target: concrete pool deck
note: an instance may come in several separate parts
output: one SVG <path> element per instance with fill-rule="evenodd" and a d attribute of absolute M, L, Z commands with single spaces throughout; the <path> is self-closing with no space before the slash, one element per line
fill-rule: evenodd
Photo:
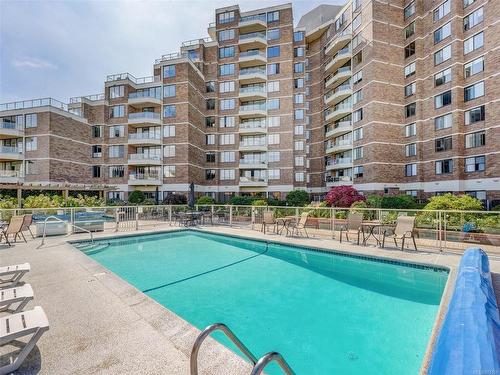
<path fill-rule="evenodd" d="M 44 334 L 20 370 L 20 374 L 91 374 L 96 373 L 117 374 L 130 373 L 153 374 L 189 374 L 189 353 L 199 330 L 154 301 L 108 270 L 67 243 L 68 240 L 89 239 L 87 234 L 48 238 L 45 245 L 39 249 L 41 239 L 29 240 L 27 244 L 19 242 L 10 248 L 0 244 L 0 264 L 4 265 L 27 262 L 31 263 L 31 271 L 23 279 L 34 287 L 35 299 L 25 309 L 30 309 L 38 304 L 44 308 L 50 323 L 50 330 Z M 207 231 L 312 247 L 449 267 L 452 275 L 461 258 L 458 254 L 431 252 L 403 252 L 399 250 L 357 246 L 332 240 L 315 238 L 310 239 L 292 238 L 242 229 L 215 226 L 200 228 Z M 237 356 L 213 340 L 209 340 L 203 345 L 199 355 L 200 373 L 205 374 L 249 374 L 250 366 Z M 113 232 L 97 233 L 95 238 L 146 233 L 180 229 L 167 224 L 149 231 Z M 500 274 L 500 259 L 489 259 L 492 272 Z M 500 294 L 499 279 L 495 274 L 497 300 Z M 452 288 L 449 281 L 444 299 L 445 303 Z M 11 348 L 1 347 L 0 356 Z M 440 317 L 446 309 L 441 308 Z"/>

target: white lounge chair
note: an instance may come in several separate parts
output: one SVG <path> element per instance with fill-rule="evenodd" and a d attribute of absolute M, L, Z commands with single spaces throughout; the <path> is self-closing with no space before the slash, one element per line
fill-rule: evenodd
<path fill-rule="evenodd" d="M 0 289 L 0 312 L 4 312 L 17 313 L 23 310 L 26 305 L 33 299 L 33 291 L 30 284 L 26 284 L 10 288 Z"/>
<path fill-rule="evenodd" d="M 8 287 L 12 287 L 18 284 L 21 279 L 26 273 L 30 271 L 30 263 L 25 263 L 23 264 L 12 265 L 0 267 L 0 288 L 7 287 L 7 285 L 3 285 L 9 283 Z"/>
<path fill-rule="evenodd" d="M 0 318 L 0 346 L 30 335 L 33 335 L 26 344 L 22 348 L 20 352 L 16 350 L 17 356 L 11 358 L 11 363 L 0 368 L 0 375 L 6 375 L 18 369 L 39 340 L 43 333 L 49 329 L 49 324 L 45 313 L 40 306 L 36 306 L 33 310 L 18 313 Z"/>

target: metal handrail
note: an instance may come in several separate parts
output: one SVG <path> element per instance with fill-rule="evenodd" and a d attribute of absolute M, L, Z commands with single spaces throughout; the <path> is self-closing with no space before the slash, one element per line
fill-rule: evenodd
<path fill-rule="evenodd" d="M 250 375 L 257 375 L 261 374 L 265 367 L 271 362 L 276 361 L 280 367 L 281 367 L 285 374 L 290 375 L 295 375 L 295 373 L 280 353 L 276 352 L 269 352 L 259 359 L 253 368 Z"/>
<path fill-rule="evenodd" d="M 48 216 L 44 221 L 44 225 L 41 245 L 39 246 L 43 246 L 45 241 L 46 233 L 46 225 L 50 218 L 51 219 L 55 219 L 55 221 L 57 221 L 65 223 L 65 221 L 55 216 Z M 72 227 L 89 233 L 91 241 L 91 243 L 94 243 L 93 235 L 91 231 L 87 229 L 77 226 L 70 222 L 68 224 L 72 226 Z"/>
<path fill-rule="evenodd" d="M 221 323 L 215 323 L 205 328 L 196 339 L 191 352 L 190 361 L 190 371 L 191 375 L 198 375 L 198 353 L 201 345 L 206 338 L 213 332 L 218 330 L 223 332 L 238 348 L 252 363 L 254 366 L 258 363 L 257 359 L 250 351 L 237 337 L 225 324 Z"/>

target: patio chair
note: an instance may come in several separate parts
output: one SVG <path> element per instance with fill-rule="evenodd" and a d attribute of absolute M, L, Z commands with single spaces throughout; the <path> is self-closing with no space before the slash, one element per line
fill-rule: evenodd
<path fill-rule="evenodd" d="M 25 242 L 27 242 L 22 231 L 24 220 L 24 216 L 13 216 L 10 221 L 9 224 L 6 229 L 3 229 L 0 233 L 0 242 L 2 237 L 5 237 L 6 243 L 10 246 L 12 245 L 11 244 L 9 240 L 9 235 L 13 234 L 14 238 L 14 242 L 16 242 L 18 236 L 21 235 Z"/>
<path fill-rule="evenodd" d="M 362 233 L 362 227 L 363 213 L 349 213 L 347 219 L 347 223 L 343 225 L 340 229 L 340 242 L 342 242 L 342 237 L 344 233 L 348 242 L 350 233 L 357 235 L 357 244 L 360 245 L 360 233 Z"/>
<path fill-rule="evenodd" d="M 0 288 L 7 286 L 3 284 L 11 284 L 8 286 L 12 287 L 18 284 L 22 278 L 26 273 L 30 271 L 30 263 L 24 263 L 22 264 L 12 265 L 0 267 Z"/>
<path fill-rule="evenodd" d="M 30 284 L 24 284 L 24 285 L 3 289 L 0 290 L 0 312 L 18 313 L 23 310 L 26 305 L 33 299 L 33 291 Z"/>
<path fill-rule="evenodd" d="M 213 215 L 211 211 L 212 210 L 204 210 L 206 211 L 202 211 L 201 216 L 202 221 L 202 225 L 204 225 L 206 220 L 207 222 L 210 221 L 210 224 L 213 225 Z"/>
<path fill-rule="evenodd" d="M 35 238 L 30 228 L 33 222 L 33 215 L 31 214 L 25 214 L 24 217 L 22 228 L 21 230 L 22 232 L 28 230 L 33 240 Z"/>
<path fill-rule="evenodd" d="M 16 348 L 12 353 L 7 353 L 13 356 L 9 364 L 0 367 L 0 375 L 9 374 L 17 370 L 29 354 L 45 331 L 49 330 L 49 324 L 45 313 L 40 306 L 36 306 L 33 310 L 18 313 L 0 318 L 0 346 L 11 343 L 15 346 L 19 346 L 20 342 L 19 339 L 24 337 L 31 336 L 28 342 L 24 345 L 20 351 Z"/>
<path fill-rule="evenodd" d="M 294 221 L 289 224 L 287 228 L 292 230 L 291 231 L 292 237 L 294 234 L 301 235 L 303 230 L 307 238 L 309 238 L 306 228 L 307 221 L 310 213 L 308 212 L 303 212 L 300 217 L 299 221 L 298 222 Z"/>
<path fill-rule="evenodd" d="M 414 235 L 415 217 L 407 216 L 399 216 L 396 222 L 396 226 L 393 234 L 388 235 L 388 229 L 384 230 L 382 242 L 382 249 L 385 245 L 385 241 L 386 237 L 394 240 L 396 247 L 398 247 L 397 240 L 398 239 L 402 241 L 401 248 L 402 252 L 404 249 L 405 238 L 412 238 L 415 250 L 418 251 Z"/>
<path fill-rule="evenodd" d="M 263 218 L 262 223 L 261 230 L 265 235 L 266 231 L 266 227 L 269 225 L 272 225 L 273 227 L 273 232 L 276 233 L 276 220 L 274 216 L 274 212 L 270 211 L 265 211 L 263 214 Z"/>

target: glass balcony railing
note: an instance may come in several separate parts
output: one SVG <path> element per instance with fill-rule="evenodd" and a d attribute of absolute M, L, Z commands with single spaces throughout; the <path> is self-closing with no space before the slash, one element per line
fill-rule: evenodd
<path fill-rule="evenodd" d="M 159 154 L 138 153 L 137 153 L 135 154 L 129 154 L 129 160 L 136 161 L 146 160 L 161 161 L 161 155 Z"/>
<path fill-rule="evenodd" d="M 261 111 L 265 111 L 266 109 L 266 104 L 264 103 L 262 104 L 256 104 L 244 105 L 240 105 L 240 111 L 254 111 L 258 110 Z"/>
<path fill-rule="evenodd" d="M 240 75 L 244 75 L 261 74 L 266 75 L 267 73 L 265 68 L 251 67 L 253 68 L 248 68 L 240 69 L 239 74 Z"/>
<path fill-rule="evenodd" d="M 22 153 L 22 149 L 17 147 L 7 146 L 0 146 L 0 154 L 20 154 Z"/>
<path fill-rule="evenodd" d="M 17 170 L 0 170 L 0 178 L 19 178 L 23 177 L 21 171 Z"/>
<path fill-rule="evenodd" d="M 240 125 L 240 129 L 266 129 L 266 121 L 249 121 L 245 122 L 241 122 Z"/>
<path fill-rule="evenodd" d="M 343 84 L 339 86 L 334 90 L 330 90 L 326 95 L 325 93 L 325 100 L 327 100 L 332 96 L 342 91 L 347 91 L 351 89 L 350 83 L 346 84 Z"/>
<path fill-rule="evenodd" d="M 325 181 L 328 182 L 350 182 L 352 181 L 352 177 L 350 176 L 326 176 Z"/>
<path fill-rule="evenodd" d="M 327 149 L 330 148 L 342 146 L 352 146 L 352 139 L 341 139 L 343 140 L 338 140 L 334 142 L 330 141 L 326 142 L 326 147 Z"/>
<path fill-rule="evenodd" d="M 253 86 L 247 86 L 241 87 L 239 92 L 242 93 L 260 93 L 265 94 L 266 92 L 266 87 L 263 85 L 257 85 Z"/>
<path fill-rule="evenodd" d="M 252 50 L 248 51 L 240 52 L 239 56 L 240 58 L 247 57 L 259 56 L 265 58 L 266 58 L 266 54 L 264 52 L 257 50 Z"/>
<path fill-rule="evenodd" d="M 13 130 L 17 130 L 21 131 L 23 130 L 23 126 L 14 122 L 0 121 L 0 129 Z"/>
<path fill-rule="evenodd" d="M 161 99 L 161 94 L 158 92 L 140 91 L 136 91 L 138 92 L 131 92 L 129 95 L 129 99 L 149 98 L 157 99 Z"/>
<path fill-rule="evenodd" d="M 255 141 L 251 142 L 251 141 L 244 142 L 240 142 L 240 147 L 266 147 L 267 144 L 264 139 L 264 141 L 259 141 L 261 142 Z"/>
<path fill-rule="evenodd" d="M 326 162 L 326 166 L 342 165 L 351 164 L 352 162 L 351 158 L 339 158 L 335 159 L 328 159 Z"/>
<path fill-rule="evenodd" d="M 265 12 L 264 14 L 262 14 L 247 16 L 241 17 L 239 22 L 241 23 L 245 22 L 256 21 L 260 21 L 267 22 L 266 16 Z"/>
<path fill-rule="evenodd" d="M 161 135 L 157 133 L 131 133 L 128 138 L 130 139 L 128 140 L 161 140 Z"/>
<path fill-rule="evenodd" d="M 159 180 L 161 179 L 160 174 L 150 173 L 133 173 L 129 174 L 129 179 L 132 180 Z"/>
<path fill-rule="evenodd" d="M 158 120 L 160 119 L 160 115 L 159 113 L 151 112 L 138 112 L 134 113 L 130 113 L 128 116 L 129 119 L 151 119 Z"/>
<path fill-rule="evenodd" d="M 267 178 L 264 176 L 258 177 L 254 177 L 240 176 L 240 182 L 263 182 L 263 183 L 267 182 Z"/>
<path fill-rule="evenodd" d="M 63 110 L 68 111 L 68 105 L 57 100 L 50 98 L 41 98 L 43 99 L 38 99 L 0 104 L 0 111 L 22 109 L 26 109 L 40 107 L 45 106 L 49 106 Z"/>
<path fill-rule="evenodd" d="M 136 84 L 144 84 L 148 83 L 159 82 L 160 80 L 160 76 L 155 76 L 139 77 L 137 78 L 132 75 L 129 73 L 120 73 L 118 74 L 108 75 L 106 81 L 106 82 L 110 82 L 122 80 L 129 80 Z"/>
<path fill-rule="evenodd" d="M 240 164 L 247 164 L 256 165 L 260 164 L 264 165 L 268 163 L 267 162 L 265 159 L 244 158 L 242 159 L 240 159 Z"/>
<path fill-rule="evenodd" d="M 253 38 L 258 38 L 266 40 L 266 33 L 264 32 L 251 32 L 253 33 L 241 34 L 239 36 L 239 40 L 245 40 Z"/>

